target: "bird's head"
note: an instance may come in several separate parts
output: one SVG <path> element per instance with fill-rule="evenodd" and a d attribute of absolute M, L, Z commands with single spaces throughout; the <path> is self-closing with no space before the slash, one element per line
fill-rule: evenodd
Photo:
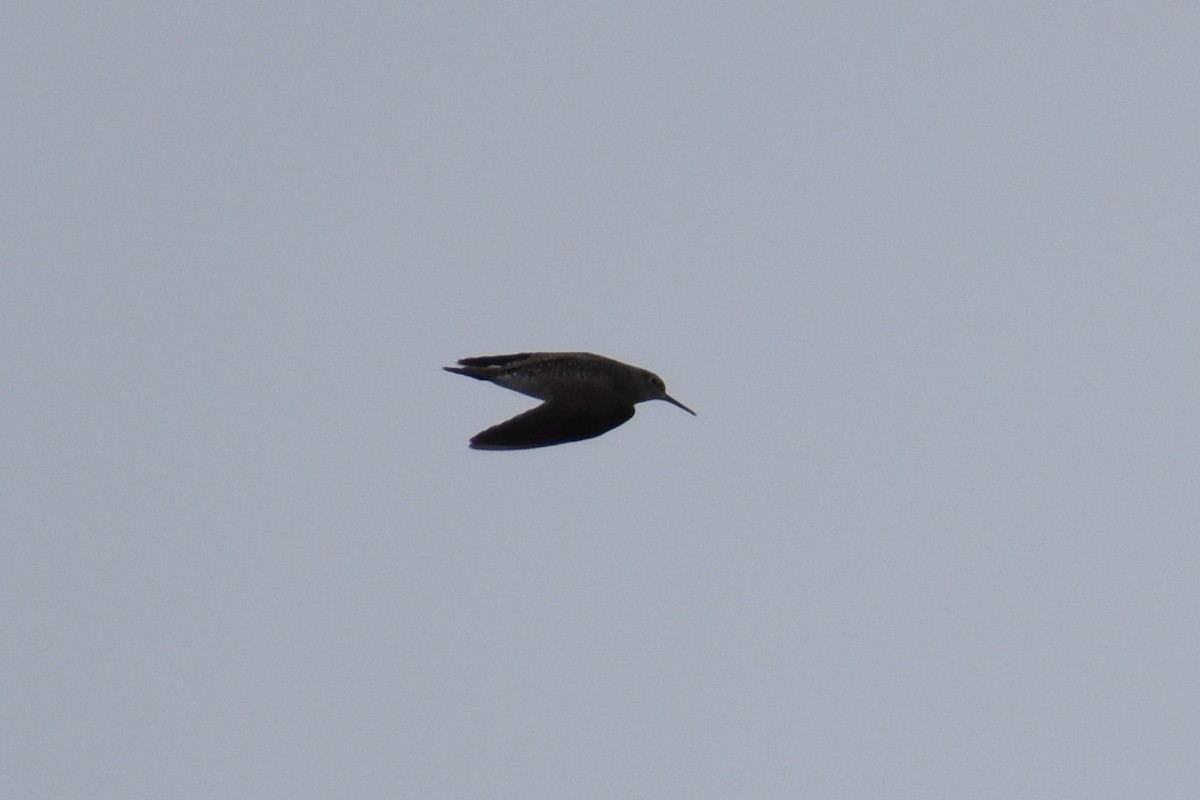
<path fill-rule="evenodd" d="M 664 400 L 695 416 L 695 412 L 666 393 L 664 381 L 657 375 L 647 370 L 639 370 L 637 374 L 636 398 L 635 402 L 642 402 L 650 400 Z"/>

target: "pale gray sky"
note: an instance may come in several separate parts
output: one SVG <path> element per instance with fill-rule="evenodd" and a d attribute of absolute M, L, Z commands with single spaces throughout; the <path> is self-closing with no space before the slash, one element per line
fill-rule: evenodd
<path fill-rule="evenodd" d="M 955 798 L 1200 797 L 1200 52 L 1200 11 L 1185 4 L 915 3 L 713 4 L 20 4 L 0 19 L 2 473 L 0 795 L 16 798 Z M 530 405 L 530 399 L 441 371 L 458 357 L 532 349 L 587 349 L 656 370 L 697 418 L 657 402 L 597 440 L 518 454 L 469 451 L 468 436 Z"/>

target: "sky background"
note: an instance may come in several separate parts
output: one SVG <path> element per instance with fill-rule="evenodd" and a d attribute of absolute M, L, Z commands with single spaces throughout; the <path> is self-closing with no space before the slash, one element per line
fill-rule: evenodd
<path fill-rule="evenodd" d="M 15 798 L 1005 798 L 1200 797 L 1200 10 L 1184 3 L 415 3 L 15 4 L 0 14 L 0 398 L 0 795 Z M 658 402 L 598 440 L 527 452 L 471 452 L 469 436 L 530 406 L 531 399 L 441 371 L 459 357 L 526 350 L 591 350 L 657 371 L 697 418 Z"/>

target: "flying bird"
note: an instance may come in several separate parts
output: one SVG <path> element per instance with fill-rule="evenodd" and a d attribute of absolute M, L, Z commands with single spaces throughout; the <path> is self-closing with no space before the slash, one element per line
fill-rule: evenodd
<path fill-rule="evenodd" d="M 668 395 L 663 380 L 650 371 L 591 353 L 541 352 L 463 358 L 453 367 L 443 367 L 447 371 L 490 382 L 541 400 L 542 404 L 477 434 L 469 440 L 471 448 L 485 450 L 510 450 L 543 447 L 596 437 L 626 422 L 634 415 L 636 403 L 652 400 L 664 400 L 694 415 L 694 411 Z"/>

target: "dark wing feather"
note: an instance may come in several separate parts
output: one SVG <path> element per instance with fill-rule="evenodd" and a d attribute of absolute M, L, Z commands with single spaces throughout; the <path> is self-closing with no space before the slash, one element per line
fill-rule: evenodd
<path fill-rule="evenodd" d="M 458 364 L 467 367 L 494 367 L 503 366 L 517 361 L 521 361 L 530 357 L 532 353 L 519 353 L 515 354 L 485 356 L 462 358 L 457 361 Z"/>
<path fill-rule="evenodd" d="M 586 403 L 565 399 L 552 399 L 534 408 L 479 433 L 469 441 L 473 449 L 495 450 L 527 449 L 553 445 L 596 437 L 624 423 L 634 415 L 634 406 L 613 394 L 612 398 L 591 396 Z"/>

